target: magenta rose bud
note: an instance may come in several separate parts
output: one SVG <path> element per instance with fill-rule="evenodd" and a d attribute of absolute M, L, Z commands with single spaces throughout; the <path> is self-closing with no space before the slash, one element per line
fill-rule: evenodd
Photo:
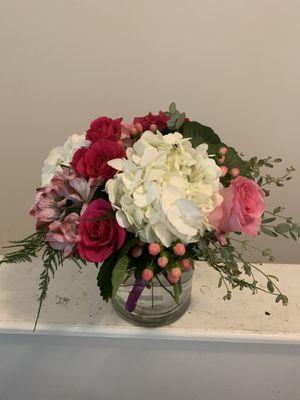
<path fill-rule="evenodd" d="M 162 256 L 157 259 L 157 263 L 159 267 L 164 268 L 167 266 L 169 261 L 167 257 L 166 256 Z"/>
<path fill-rule="evenodd" d="M 148 246 L 148 250 L 151 255 L 155 256 L 159 254 L 161 250 L 161 248 L 159 244 L 157 243 L 152 243 Z"/>
<path fill-rule="evenodd" d="M 223 164 L 225 160 L 225 156 L 223 155 L 222 157 L 218 159 L 219 163 Z"/>
<path fill-rule="evenodd" d="M 237 177 L 240 173 L 240 172 L 239 168 L 232 168 L 230 172 L 233 177 Z"/>
<path fill-rule="evenodd" d="M 177 243 L 173 248 L 173 251 L 175 255 L 179 256 L 183 256 L 185 254 L 186 250 L 185 246 L 181 243 Z"/>
<path fill-rule="evenodd" d="M 81 258 L 91 262 L 102 262 L 115 252 L 120 249 L 124 242 L 126 234 L 125 231 L 117 222 L 110 203 L 102 199 L 97 199 L 90 203 L 86 208 L 84 213 L 80 216 L 79 226 L 80 242 L 76 245 Z"/>
<path fill-rule="evenodd" d="M 154 276 L 153 270 L 149 268 L 145 268 L 142 273 L 142 279 L 147 282 L 151 281 L 153 278 L 153 274 Z"/>
<path fill-rule="evenodd" d="M 219 151 L 220 154 L 224 155 L 228 152 L 228 148 L 225 146 L 224 146 L 220 148 Z"/>
<path fill-rule="evenodd" d="M 220 167 L 222 175 L 222 177 L 226 176 L 226 175 L 228 172 L 228 168 L 227 167 L 223 165 L 223 166 Z"/>
<path fill-rule="evenodd" d="M 131 253 L 132 257 L 136 258 L 140 257 L 143 251 L 144 250 L 140 247 L 136 246 L 132 249 Z"/>
<path fill-rule="evenodd" d="M 184 258 L 186 259 L 182 259 L 181 262 L 182 266 L 185 271 L 189 271 L 191 269 L 192 265 L 192 263 L 190 259 Z"/>
<path fill-rule="evenodd" d="M 246 178 L 238 175 L 231 183 L 229 187 L 221 189 L 220 194 L 223 198 L 223 202 L 210 213 L 209 218 L 209 223 L 216 229 L 218 234 L 222 234 L 232 232 L 240 232 L 250 236 L 256 236 L 260 230 L 261 220 L 263 214 L 265 210 L 264 193 L 255 181 Z"/>

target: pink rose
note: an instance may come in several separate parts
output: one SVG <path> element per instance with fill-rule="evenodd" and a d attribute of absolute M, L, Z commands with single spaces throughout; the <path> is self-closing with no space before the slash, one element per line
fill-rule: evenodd
<path fill-rule="evenodd" d="M 66 216 L 63 222 L 57 221 L 52 222 L 49 226 L 49 230 L 45 237 L 45 241 L 49 242 L 49 245 L 54 249 L 62 251 L 64 257 L 68 257 L 72 254 L 75 244 L 80 241 L 79 232 L 79 215 L 73 212 Z"/>
<path fill-rule="evenodd" d="M 158 115 L 152 115 L 154 114 L 150 113 L 147 115 L 142 117 L 138 117 L 134 118 L 134 124 L 140 123 L 142 126 L 144 131 L 149 129 L 151 124 L 155 124 L 157 126 L 158 130 L 162 131 L 166 129 L 167 127 L 167 121 L 168 121 L 170 117 L 163 112 L 161 110 Z"/>
<path fill-rule="evenodd" d="M 100 139 L 107 139 L 111 140 L 116 141 L 120 139 L 121 131 L 121 125 L 122 117 L 114 120 L 110 118 L 104 116 L 94 120 L 91 124 L 87 132 L 86 138 L 91 141 L 94 142 Z"/>
<path fill-rule="evenodd" d="M 101 178 L 104 182 L 113 177 L 117 171 L 113 168 L 107 164 L 107 161 L 117 158 L 121 158 L 125 157 L 125 152 L 124 148 L 120 143 L 109 140 L 103 139 L 99 139 L 88 148 L 81 148 L 76 151 L 73 157 L 71 164 L 72 166 L 78 174 L 87 178 Z"/>
<path fill-rule="evenodd" d="M 209 215 L 209 223 L 221 233 L 237 232 L 241 232 L 251 236 L 256 236 L 260 229 L 262 215 L 265 210 L 264 194 L 256 182 L 241 176 L 239 176 L 231 182 L 230 186 L 221 190 L 220 193 L 223 198 L 223 202 Z"/>
<path fill-rule="evenodd" d="M 102 262 L 121 247 L 124 242 L 126 234 L 124 229 L 118 225 L 110 203 L 102 199 L 97 199 L 92 202 L 86 209 L 79 222 L 79 232 L 81 239 L 77 246 L 80 256 L 87 261 L 96 262 Z"/>

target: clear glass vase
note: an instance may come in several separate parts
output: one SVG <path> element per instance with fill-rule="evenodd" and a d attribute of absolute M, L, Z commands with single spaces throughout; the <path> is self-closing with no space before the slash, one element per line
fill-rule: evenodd
<path fill-rule="evenodd" d="M 133 310 L 128 312 L 128 298 L 136 286 L 136 281 L 133 275 L 126 278 L 119 288 L 116 294 L 112 299 L 112 304 L 117 314 L 128 322 L 138 326 L 153 327 L 163 326 L 173 323 L 183 315 L 189 307 L 191 296 L 193 269 L 189 271 L 183 272 L 181 278 L 181 292 L 176 303 L 174 296 L 174 289 L 172 284 L 161 274 L 159 274 L 159 282 L 155 276 L 153 280 L 148 286 L 140 288 L 140 294 Z"/>

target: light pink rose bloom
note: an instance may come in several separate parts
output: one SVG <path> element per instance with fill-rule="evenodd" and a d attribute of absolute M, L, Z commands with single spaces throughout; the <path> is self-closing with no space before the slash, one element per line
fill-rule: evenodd
<path fill-rule="evenodd" d="M 260 229 L 262 215 L 265 210 L 264 194 L 256 182 L 241 176 L 237 176 L 231 183 L 229 187 L 221 189 L 220 194 L 223 198 L 223 202 L 209 215 L 209 223 L 220 233 L 239 232 L 244 233 L 250 236 L 256 236 Z"/>
<path fill-rule="evenodd" d="M 63 222 L 57 221 L 52 222 L 49 226 L 49 230 L 45 237 L 45 241 L 49 242 L 49 245 L 54 249 L 62 251 L 65 258 L 70 256 L 72 253 L 75 245 L 80 241 L 79 230 L 79 222 L 80 216 L 75 213 L 71 213 L 66 216 Z"/>

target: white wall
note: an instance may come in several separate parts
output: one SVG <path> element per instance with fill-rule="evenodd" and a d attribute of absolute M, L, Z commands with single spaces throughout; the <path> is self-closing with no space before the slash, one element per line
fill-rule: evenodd
<path fill-rule="evenodd" d="M 41 165 L 50 148 L 63 142 L 68 135 L 85 130 L 90 120 L 99 115 L 123 116 L 127 118 L 166 107 L 173 100 L 193 118 L 214 127 L 224 140 L 248 154 L 283 156 L 286 163 L 298 167 L 298 174 L 285 190 L 275 191 L 271 205 L 285 204 L 288 213 L 300 220 L 299 199 L 300 168 L 299 150 L 300 70 L 299 24 L 300 2 L 292 0 L 229 0 L 225 1 L 199 0 L 180 1 L 176 0 L 80 0 L 0 0 L 0 48 L 1 52 L 0 73 L 0 144 L 1 148 L 0 167 L 1 197 L 0 218 L 1 222 L 0 239 L 1 244 L 12 238 L 21 237 L 32 230 L 33 222 L 26 214 L 34 196 L 34 188 L 39 185 Z M 300 262 L 299 247 L 284 240 L 273 243 L 279 261 Z"/>

